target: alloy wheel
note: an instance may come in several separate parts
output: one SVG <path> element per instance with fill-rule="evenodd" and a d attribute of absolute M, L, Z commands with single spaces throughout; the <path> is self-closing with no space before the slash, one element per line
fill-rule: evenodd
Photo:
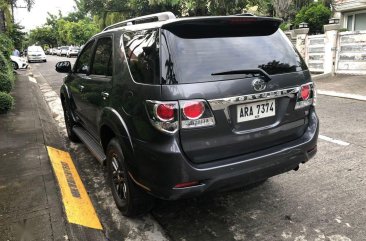
<path fill-rule="evenodd" d="M 125 174 L 119 163 L 118 158 L 116 154 L 114 154 L 111 161 L 112 181 L 116 192 L 118 196 L 121 200 L 127 200 L 127 187 L 126 183 Z"/>

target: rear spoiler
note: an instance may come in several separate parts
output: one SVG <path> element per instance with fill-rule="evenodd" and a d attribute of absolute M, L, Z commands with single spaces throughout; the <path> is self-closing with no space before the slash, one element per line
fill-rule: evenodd
<path fill-rule="evenodd" d="M 168 30 L 181 38 L 202 38 L 225 37 L 255 36 L 263 36 L 270 35 L 277 31 L 283 19 L 265 17 L 245 16 L 224 16 L 222 17 L 209 17 L 187 18 L 179 19 L 162 25 L 162 29 Z"/>

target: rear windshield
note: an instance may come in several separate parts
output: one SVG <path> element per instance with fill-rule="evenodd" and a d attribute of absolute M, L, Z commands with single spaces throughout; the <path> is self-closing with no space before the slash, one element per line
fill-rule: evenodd
<path fill-rule="evenodd" d="M 39 46 L 32 46 L 28 47 L 28 52 L 43 52 L 43 49 Z"/>
<path fill-rule="evenodd" d="M 306 66 L 304 62 L 295 49 L 280 29 L 269 35 L 262 36 L 224 37 L 221 36 L 205 38 L 201 37 L 197 38 L 178 36 L 167 30 L 161 29 L 161 72 L 162 84 L 192 83 L 214 81 L 213 74 L 234 71 L 257 69 L 260 68 L 270 75 L 287 73 L 305 70 Z"/>

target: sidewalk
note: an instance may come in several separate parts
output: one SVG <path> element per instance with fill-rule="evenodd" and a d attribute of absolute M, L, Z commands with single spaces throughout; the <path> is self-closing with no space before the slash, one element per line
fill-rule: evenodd
<path fill-rule="evenodd" d="M 314 78 L 314 80 L 318 94 L 325 95 L 354 99 L 366 101 L 366 76 L 342 75 L 340 74 L 335 76 L 328 76 L 320 78 Z"/>
<path fill-rule="evenodd" d="M 53 174 L 51 165 L 49 161 L 44 139 L 44 129 L 42 126 L 42 119 L 48 118 L 45 116 L 41 116 L 38 106 L 42 102 L 36 94 L 35 86 L 30 83 L 24 71 L 24 74 L 19 75 L 13 94 L 15 98 L 15 108 L 7 114 L 0 116 L 0 228 L 0 234 L 1 240 L 68 240 L 66 229 L 66 222 L 63 213 L 57 185 Z"/>

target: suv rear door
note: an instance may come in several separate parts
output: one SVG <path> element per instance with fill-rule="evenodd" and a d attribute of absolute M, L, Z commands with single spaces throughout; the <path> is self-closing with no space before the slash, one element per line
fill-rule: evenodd
<path fill-rule="evenodd" d="M 307 122 L 305 110 L 295 111 L 296 94 L 300 85 L 310 80 L 310 76 L 303 61 L 286 37 L 278 28 L 280 22 L 274 19 L 247 17 L 224 17 L 220 18 L 207 18 L 173 22 L 164 26 L 161 33 L 162 79 L 162 89 L 163 99 L 170 100 L 204 99 L 208 102 L 215 119 L 215 126 L 186 129 L 180 128 L 180 137 L 182 149 L 191 161 L 195 163 L 203 163 L 246 154 L 296 139 L 304 133 Z M 257 86 L 259 80 L 266 87 Z"/>

